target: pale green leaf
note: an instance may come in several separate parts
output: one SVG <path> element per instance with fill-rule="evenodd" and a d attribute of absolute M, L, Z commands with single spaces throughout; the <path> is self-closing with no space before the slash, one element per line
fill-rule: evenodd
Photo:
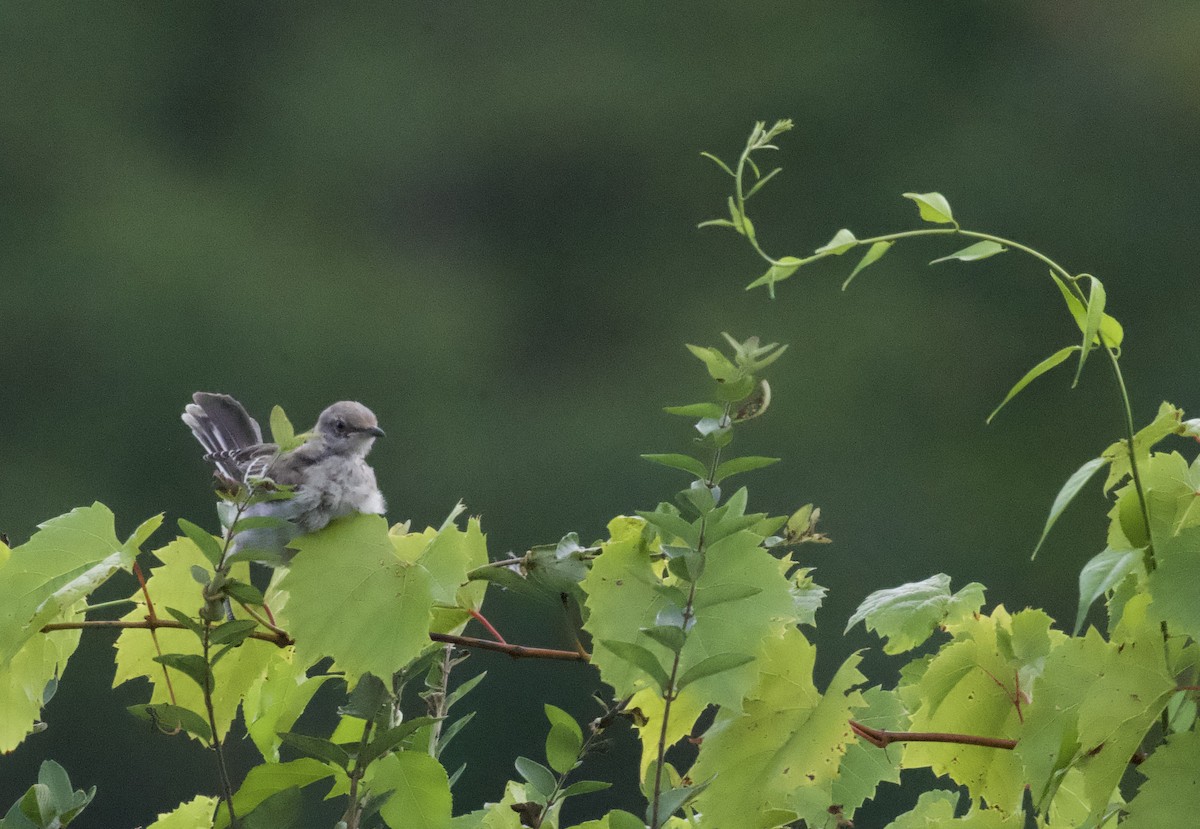
<path fill-rule="evenodd" d="M 1127 550 L 1106 549 L 1091 559 L 1082 569 L 1079 576 L 1080 600 L 1074 627 L 1074 634 L 1078 635 L 1089 608 L 1095 601 L 1122 581 L 1127 576 L 1138 569 L 1143 559 L 1145 549 Z"/>
<path fill-rule="evenodd" d="M 438 761 L 424 752 L 404 751 L 388 755 L 370 765 L 366 781 L 371 791 L 392 791 L 379 814 L 387 826 L 393 829 L 448 829 L 451 825 L 451 791 L 446 771 Z"/>
<path fill-rule="evenodd" d="M 303 667 L 296 663 L 289 649 L 268 664 L 267 671 L 252 684 L 245 694 L 243 709 L 249 735 L 267 762 L 278 762 L 281 741 L 277 733 L 289 731 L 303 712 L 318 689 L 333 677 L 329 675 L 306 677 Z"/>
<path fill-rule="evenodd" d="M 882 258 L 889 250 L 893 246 L 894 242 L 890 241 L 880 241 L 872 244 L 866 253 L 852 271 L 842 285 L 842 290 L 845 291 L 853 279 L 863 270 Z"/>
<path fill-rule="evenodd" d="M 187 802 L 183 803 L 168 813 L 159 813 L 157 819 L 146 829 L 211 829 L 214 811 L 218 804 L 218 798 L 200 795 Z"/>
<path fill-rule="evenodd" d="M 1035 558 L 1051 529 L 1065 510 L 1095 473 L 1110 461 L 1104 457 L 1100 457 L 1089 460 L 1085 463 L 1069 477 L 1055 498 L 1040 537 L 1033 551 L 1032 558 Z"/>
<path fill-rule="evenodd" d="M 1002 244 L 989 240 L 984 240 L 971 245 L 952 254 L 930 261 L 930 265 L 956 260 L 965 262 L 978 261 L 1003 252 L 1007 250 Z"/>
<path fill-rule="evenodd" d="M 913 200 L 918 206 L 920 217 L 927 222 L 945 224 L 956 224 L 949 203 L 942 194 L 935 192 L 921 194 L 904 192 L 903 197 Z"/>
<path fill-rule="evenodd" d="M 989 424 L 1005 405 L 1034 380 L 1063 362 L 1075 351 L 1080 350 L 1080 346 L 1069 346 L 1060 350 L 1036 365 L 1031 369 L 1013 386 L 1005 397 L 985 421 Z"/>
<path fill-rule="evenodd" d="M 290 762 L 256 766 L 249 771 L 234 797 L 234 808 L 238 815 L 247 815 L 271 796 L 289 789 L 301 788 L 334 775 L 333 769 L 317 760 L 309 758 L 302 758 Z M 228 810 L 218 810 L 213 829 L 224 829 L 229 826 Z"/>
<path fill-rule="evenodd" d="M 1200 777 L 1196 771 L 1196 761 L 1200 754 L 1200 734 L 1193 732 L 1173 734 L 1165 745 L 1159 746 L 1144 764 L 1138 766 L 1138 773 L 1146 778 L 1127 807 L 1128 816 L 1120 825 L 1125 829 L 1162 829 L 1166 827 L 1182 827 L 1193 824 L 1200 813 Z"/>
<path fill-rule="evenodd" d="M 853 248 L 858 244 L 858 240 L 850 230 L 844 228 L 839 230 L 829 242 L 815 250 L 815 254 L 825 254 L 840 255 Z"/>
<path fill-rule="evenodd" d="M 746 456 L 727 460 L 719 464 L 716 469 L 713 482 L 718 483 L 730 476 L 766 467 L 779 462 L 779 458 L 756 456 Z"/>
<path fill-rule="evenodd" d="M 804 260 L 790 256 L 784 256 L 772 263 L 764 274 L 748 284 L 744 290 L 748 291 L 763 285 L 767 285 L 770 296 L 774 299 L 774 285 L 789 278 L 804 264 Z"/>
<path fill-rule="evenodd" d="M 381 516 L 360 514 L 337 520 L 319 532 L 297 538 L 292 544 L 298 551 L 278 585 L 279 592 L 287 595 L 286 606 L 273 608 L 280 623 L 296 640 L 296 656 L 301 663 L 308 665 L 330 656 L 351 682 L 366 672 L 387 677 L 418 656 L 427 645 L 433 605 L 432 580 L 426 568 L 400 560 L 393 546 L 385 520 Z"/>
<path fill-rule="evenodd" d="M 846 627 L 846 631 L 862 620 L 868 629 L 887 639 L 884 649 L 885 653 L 894 654 L 910 650 L 925 642 L 937 627 L 953 616 L 974 613 L 982 606 L 984 587 L 977 583 L 970 583 L 952 595 L 950 591 L 950 576 L 939 574 L 925 580 L 875 592 L 868 596 L 849 619 Z"/>
<path fill-rule="evenodd" d="M 731 670 L 751 662 L 756 658 L 752 655 L 742 652 L 729 652 L 712 655 L 693 665 L 678 679 L 676 689 L 681 690 L 697 680 Z"/>
<path fill-rule="evenodd" d="M 1106 295 L 1102 283 L 1092 276 L 1088 300 L 1085 312 L 1085 325 L 1083 335 L 1083 345 L 1080 350 L 1080 356 L 1072 388 L 1078 384 L 1086 359 L 1090 351 L 1090 344 L 1096 340 L 1100 327 L 1106 300 Z"/>

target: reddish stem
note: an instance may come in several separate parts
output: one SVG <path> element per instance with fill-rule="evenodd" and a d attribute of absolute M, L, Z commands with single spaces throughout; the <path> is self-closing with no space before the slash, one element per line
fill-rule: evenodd
<path fill-rule="evenodd" d="M 504 638 L 481 612 L 475 609 L 469 609 L 470 615 L 484 627 L 500 644 L 508 644 Z"/>

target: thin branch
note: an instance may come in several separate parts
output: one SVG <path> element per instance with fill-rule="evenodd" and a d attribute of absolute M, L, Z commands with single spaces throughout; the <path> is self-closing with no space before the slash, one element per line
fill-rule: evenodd
<path fill-rule="evenodd" d="M 1014 739 L 991 737 L 967 734 L 939 732 L 895 732 L 872 728 L 850 719 L 849 724 L 854 733 L 876 747 L 884 748 L 893 743 L 900 742 L 930 742 L 969 745 L 1006 750 L 1014 750 L 1019 742 Z M 1146 752 L 1136 751 L 1127 762 L 1137 765 L 1145 761 L 1147 757 Z"/>
<path fill-rule="evenodd" d="M 513 658 L 535 658 L 555 660 L 589 662 L 591 654 L 569 651 L 508 644 L 478 638 L 439 633 L 430 633 L 429 638 L 433 641 L 504 653 Z"/>
<path fill-rule="evenodd" d="M 178 621 L 156 618 L 142 621 L 106 620 L 88 620 L 77 622 L 63 622 L 46 624 L 40 632 L 61 630 L 99 628 L 104 629 L 143 629 L 153 631 L 159 629 L 188 629 Z M 271 633 L 256 631 L 249 634 L 248 638 L 269 642 L 281 648 L 295 644 L 287 633 Z"/>

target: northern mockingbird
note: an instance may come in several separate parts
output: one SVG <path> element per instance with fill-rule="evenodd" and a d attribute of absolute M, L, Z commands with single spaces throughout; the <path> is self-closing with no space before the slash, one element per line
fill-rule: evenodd
<path fill-rule="evenodd" d="M 295 487 L 292 498 L 259 503 L 247 508 L 242 517 L 269 516 L 286 520 L 282 527 L 249 529 L 236 534 L 233 549 L 259 549 L 282 552 L 293 538 L 322 529 L 332 520 L 356 512 L 383 515 L 387 505 L 377 486 L 374 472 L 365 459 L 377 437 L 385 436 L 372 412 L 360 403 L 345 401 L 332 404 L 322 412 L 308 442 L 285 453 L 274 443 L 264 443 L 260 426 L 237 400 L 227 395 L 197 392 L 181 417 L 206 451 L 205 457 L 222 476 L 246 485 L 252 477 L 268 477 L 277 483 Z"/>

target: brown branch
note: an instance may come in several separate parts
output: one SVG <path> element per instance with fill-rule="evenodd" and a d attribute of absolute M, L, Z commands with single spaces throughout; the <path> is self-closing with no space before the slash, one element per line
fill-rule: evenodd
<path fill-rule="evenodd" d="M 494 651 L 507 654 L 513 658 L 535 658 L 566 661 L 590 662 L 590 653 L 551 649 L 496 642 L 478 638 L 430 632 L 429 637 L 432 641 L 452 644 L 463 647 Z M 187 629 L 178 621 L 156 618 L 152 620 L 138 621 L 110 620 L 88 620 L 76 622 L 62 622 L 47 624 L 40 631 L 45 632 L 61 630 L 97 628 L 104 629 L 141 629 L 153 631 L 157 629 Z M 295 643 L 286 632 L 271 633 L 256 630 L 247 637 L 272 643 L 279 647 L 286 647 Z"/>
<path fill-rule="evenodd" d="M 40 631 L 47 632 L 59 630 L 98 628 L 107 629 L 143 629 L 153 631 L 159 629 L 188 629 L 178 621 L 156 618 L 142 621 L 106 620 L 88 620 L 77 622 L 67 622 L 51 623 L 44 626 Z M 284 632 L 270 633 L 255 631 L 247 637 L 272 643 L 281 648 L 294 644 L 294 640 Z"/>
<path fill-rule="evenodd" d="M 966 734 L 937 732 L 894 732 L 871 728 L 851 719 L 849 723 L 854 733 L 877 747 L 882 748 L 896 742 L 931 742 L 970 745 L 1008 750 L 1013 750 L 1018 745 L 1018 740 Z M 1137 765 L 1147 760 L 1147 754 L 1139 750 L 1132 755 L 1128 762 Z"/>
<path fill-rule="evenodd" d="M 532 647 L 497 642 L 478 638 L 439 633 L 430 633 L 429 637 L 433 641 L 457 645 L 463 647 L 494 651 L 507 654 L 513 658 L 536 658 L 566 661 L 590 662 L 590 654 L 570 651 Z"/>

